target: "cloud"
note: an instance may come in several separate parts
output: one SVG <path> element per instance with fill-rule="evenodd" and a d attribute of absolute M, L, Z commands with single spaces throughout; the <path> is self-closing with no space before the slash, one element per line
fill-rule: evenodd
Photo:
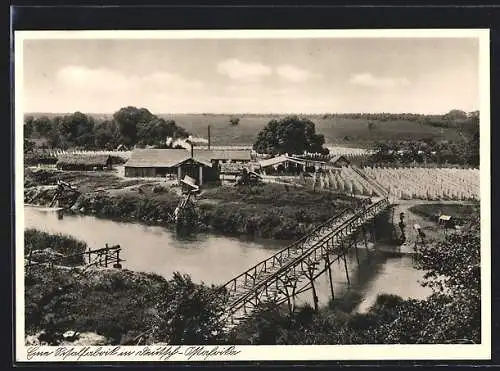
<path fill-rule="evenodd" d="M 110 70 L 102 68 L 93 69 L 84 66 L 72 65 L 70 66 L 66 66 L 59 70 L 57 74 L 57 80 L 65 85 L 72 87 L 82 89 L 80 88 L 92 89 L 97 87 L 103 90 L 116 90 L 129 89 L 131 81 L 126 77 L 120 74 Z"/>
<path fill-rule="evenodd" d="M 90 68 L 85 66 L 75 65 L 70 65 L 60 69 L 57 74 L 57 80 L 64 85 L 73 88 L 96 91 L 125 91 L 127 90 L 142 91 L 152 90 L 156 91 L 166 89 L 170 91 L 200 89 L 204 86 L 202 82 L 185 78 L 183 76 L 162 71 L 158 71 L 143 75 L 125 75 L 119 72 L 104 68 Z"/>
<path fill-rule="evenodd" d="M 171 86 L 193 89 L 200 89 L 204 86 L 202 82 L 194 80 L 190 80 L 183 77 L 179 75 L 165 72 L 155 72 L 150 74 L 143 77 L 142 78 L 143 81 L 148 84 L 155 84 L 159 86 L 163 86 L 167 87 Z"/>
<path fill-rule="evenodd" d="M 263 77 L 268 76 L 272 74 L 272 69 L 266 65 L 256 62 L 243 62 L 238 59 L 232 58 L 234 59 L 227 59 L 218 63 L 217 67 L 217 71 L 221 74 L 225 75 L 234 80 L 245 82 L 254 82 L 258 81 Z"/>
<path fill-rule="evenodd" d="M 357 74 L 351 75 L 349 82 L 352 84 L 361 86 L 381 88 L 388 88 L 402 86 L 407 86 L 410 84 L 409 80 L 403 77 L 381 77 L 375 76 L 370 73 L 359 73 Z"/>
<path fill-rule="evenodd" d="M 303 82 L 307 80 L 312 77 L 316 77 L 320 75 L 318 75 L 306 70 L 296 67 L 292 65 L 282 65 L 278 67 L 277 66 L 276 71 L 279 76 L 287 80 L 294 82 Z"/>

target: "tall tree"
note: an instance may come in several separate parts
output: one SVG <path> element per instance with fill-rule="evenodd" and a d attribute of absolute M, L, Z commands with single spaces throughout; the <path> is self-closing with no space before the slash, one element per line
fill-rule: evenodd
<path fill-rule="evenodd" d="M 82 146 L 87 148 L 93 146 L 94 142 L 94 137 L 93 133 L 94 127 L 94 122 L 93 118 L 80 112 L 77 112 L 63 117 L 58 127 L 59 133 L 65 140 L 70 145 Z"/>
<path fill-rule="evenodd" d="M 328 149 L 323 147 L 325 141 L 324 136 L 315 132 L 315 125 L 311 120 L 294 116 L 290 116 L 279 120 L 271 120 L 262 131 L 258 133 L 256 141 L 252 147 L 259 153 L 280 154 L 286 153 L 295 154 L 301 154 L 305 152 L 322 153 L 328 153 Z"/>
<path fill-rule="evenodd" d="M 116 148 L 120 139 L 120 135 L 117 127 L 114 121 L 107 120 L 103 122 L 96 125 L 94 130 L 95 136 L 95 146 L 98 148 L 105 148 L 109 150 Z"/>
<path fill-rule="evenodd" d="M 225 312 L 226 296 L 220 292 L 216 288 L 194 283 L 188 275 L 182 275 L 176 271 L 173 277 L 167 284 L 158 300 L 157 315 L 158 320 L 155 325 L 157 339 L 172 344 L 218 344 L 224 337 L 224 328 L 219 319 Z"/>
<path fill-rule="evenodd" d="M 52 120 L 51 120 L 46 116 L 42 116 L 34 119 L 33 122 L 34 130 L 41 136 L 48 136 L 49 134 L 53 129 L 53 125 Z"/>
<path fill-rule="evenodd" d="M 32 136 L 34 129 L 34 122 L 33 124 L 34 119 L 33 116 L 29 115 L 25 117 L 24 122 L 23 132 L 24 134 L 24 138 L 29 138 Z"/>
<path fill-rule="evenodd" d="M 137 143 L 138 125 L 140 123 L 147 123 L 151 121 L 155 116 L 148 110 L 144 108 L 138 108 L 131 106 L 127 106 L 114 113 L 113 118 L 117 125 L 121 136 L 121 140 L 123 144 L 128 145 L 133 145 Z"/>

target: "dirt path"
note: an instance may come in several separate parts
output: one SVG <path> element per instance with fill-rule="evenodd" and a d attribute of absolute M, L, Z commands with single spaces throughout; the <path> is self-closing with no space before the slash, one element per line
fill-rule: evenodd
<path fill-rule="evenodd" d="M 436 223 L 414 213 L 410 209 L 412 206 L 424 204 L 455 204 L 459 205 L 470 204 L 475 204 L 475 202 L 469 201 L 439 201 L 417 200 L 393 200 L 394 212 L 393 224 L 395 225 L 399 236 L 399 230 L 398 226 L 400 213 L 403 212 L 405 216 L 406 229 L 405 229 L 407 240 L 409 245 L 413 245 L 417 239 L 417 231 L 413 226 L 418 223 L 428 238 L 437 239 L 442 239 L 445 235 L 445 230 Z"/>

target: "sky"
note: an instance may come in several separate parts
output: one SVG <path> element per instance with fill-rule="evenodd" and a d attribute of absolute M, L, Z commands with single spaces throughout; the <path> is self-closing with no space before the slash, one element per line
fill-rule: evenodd
<path fill-rule="evenodd" d="M 267 39 L 166 39 L 132 40 L 121 39 L 25 40 L 23 46 L 23 103 L 25 112 L 64 113 L 78 111 L 89 113 L 112 113 L 125 106 L 145 107 L 154 113 L 342 113 L 373 112 L 440 114 L 455 109 L 470 111 L 479 110 L 479 40 L 472 38 L 351 38 Z"/>

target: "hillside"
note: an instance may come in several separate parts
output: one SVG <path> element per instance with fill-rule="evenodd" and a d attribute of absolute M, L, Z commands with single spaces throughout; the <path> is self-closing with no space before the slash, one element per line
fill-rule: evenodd
<path fill-rule="evenodd" d="M 316 132 L 324 134 L 327 145 L 356 146 L 365 146 L 374 141 L 418 140 L 425 138 L 430 138 L 454 141 L 460 139 L 460 134 L 453 123 L 442 125 L 434 125 L 423 120 L 413 120 L 402 118 L 384 120 L 380 119 L 356 118 L 349 115 L 301 115 L 311 119 L 316 125 Z M 271 119 L 284 117 L 286 115 L 276 115 L 240 114 L 236 115 L 224 114 L 157 114 L 162 118 L 175 121 L 177 125 L 185 129 L 195 137 L 207 137 L 207 126 L 211 125 L 211 139 L 213 145 L 252 145 L 257 134 Z M 98 121 L 112 118 L 112 114 L 90 114 Z M 234 126 L 230 125 L 229 120 L 233 117 L 240 118 L 239 124 Z M 53 118 L 56 114 L 31 113 L 36 117 L 43 115 Z M 368 124 L 372 122 L 371 129 Z"/>
<path fill-rule="evenodd" d="M 416 140 L 430 137 L 448 140 L 456 140 L 460 138 L 456 128 L 441 128 L 408 120 L 386 121 L 379 121 L 348 118 L 339 116 L 326 118 L 305 115 L 316 124 L 316 132 L 323 134 L 327 144 L 337 144 L 345 146 L 366 144 L 374 140 Z M 207 137 L 207 126 L 211 124 L 211 136 L 213 145 L 236 145 L 253 144 L 257 133 L 272 119 L 284 116 L 273 116 L 241 115 L 239 125 L 233 127 L 229 123 L 230 115 L 203 115 L 158 115 L 164 118 L 173 119 L 179 125 L 187 130 L 195 136 Z M 374 126 L 371 132 L 368 128 L 368 122 L 373 122 Z"/>

